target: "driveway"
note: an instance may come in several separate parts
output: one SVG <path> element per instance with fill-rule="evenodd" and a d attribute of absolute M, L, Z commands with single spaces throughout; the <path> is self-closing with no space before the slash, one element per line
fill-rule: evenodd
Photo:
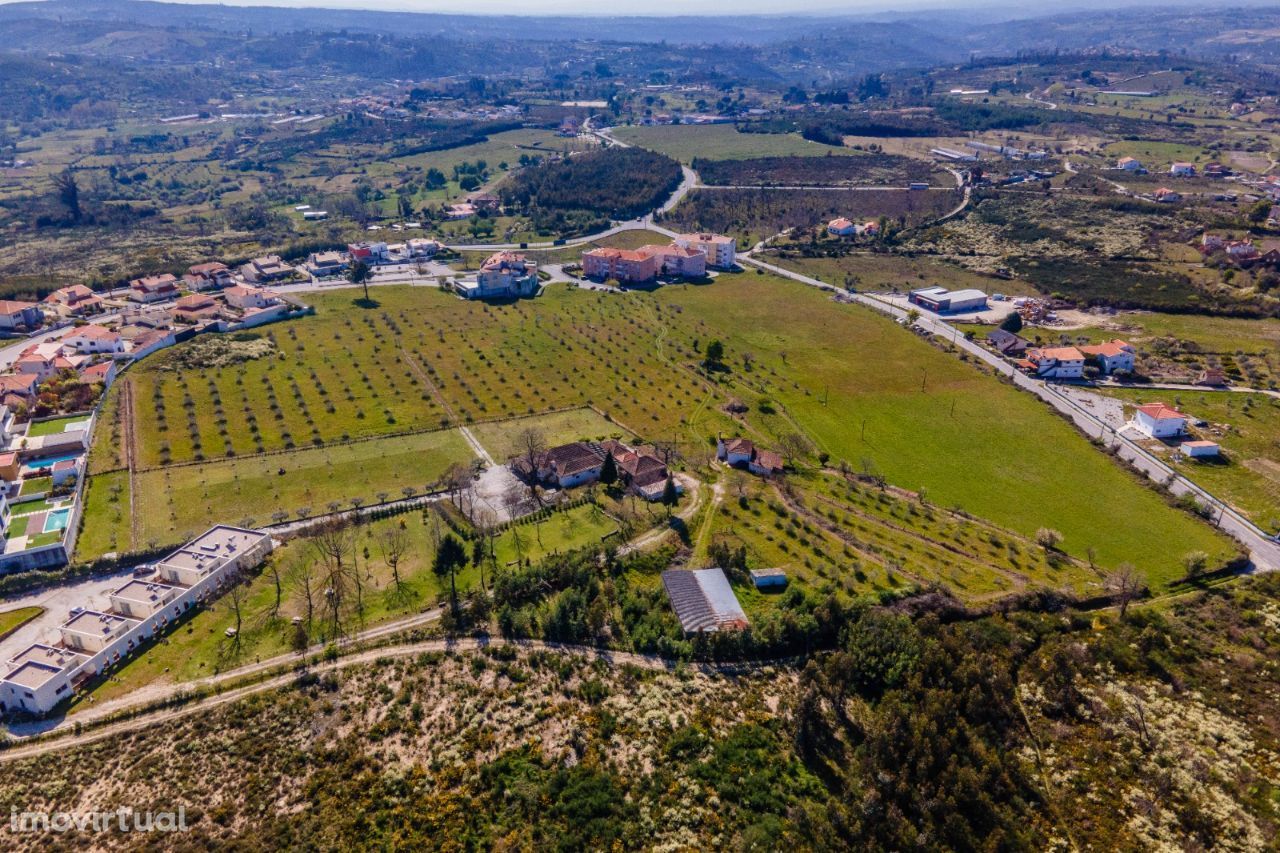
<path fill-rule="evenodd" d="M 53 587 L 48 587 L 0 601 L 0 610 L 6 611 L 29 606 L 44 607 L 44 612 L 0 642 L 0 660 L 8 660 L 34 642 L 49 642 L 59 637 L 58 626 L 67 619 L 71 607 L 82 606 L 107 607 L 107 594 L 122 585 L 131 575 L 131 570 L 126 569 L 110 575 L 95 577 Z"/>

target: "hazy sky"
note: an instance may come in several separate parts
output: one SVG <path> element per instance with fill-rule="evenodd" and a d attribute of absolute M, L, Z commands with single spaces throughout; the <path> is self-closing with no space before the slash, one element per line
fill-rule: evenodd
<path fill-rule="evenodd" d="M 467 14 L 607 16 L 628 15 L 660 15 L 835 14 L 956 6 L 995 5 L 1003 0 L 853 0 L 679 0 L 168 0 L 169 2 L 220 3 L 224 5 L 275 6 L 296 8 L 317 7 Z M 1022 0 L 1027 7 L 1039 6 L 1047 0 Z M 1 4 L 22 0 L 0 0 Z"/>

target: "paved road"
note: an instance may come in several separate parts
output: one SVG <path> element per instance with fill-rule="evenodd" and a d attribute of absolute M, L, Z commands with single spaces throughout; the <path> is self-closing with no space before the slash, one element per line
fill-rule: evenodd
<path fill-rule="evenodd" d="M 1130 438 L 1121 433 L 1063 391 L 1062 387 L 1025 375 L 1004 359 L 975 342 L 967 340 L 959 330 L 941 320 L 921 315 L 914 323 L 917 327 L 948 340 L 961 349 L 1009 377 L 1015 386 L 1034 394 L 1068 417 L 1088 436 L 1116 449 L 1118 455 L 1157 482 L 1166 483 L 1169 491 L 1176 496 L 1192 494 L 1211 510 L 1215 525 L 1239 542 L 1250 555 L 1250 572 L 1280 571 L 1280 544 L 1227 504 L 1176 471 Z M 742 261 L 799 282 L 835 293 L 844 293 L 838 287 L 747 256 L 739 256 Z M 904 322 L 908 313 L 887 302 L 867 294 L 848 294 L 851 299 Z"/>

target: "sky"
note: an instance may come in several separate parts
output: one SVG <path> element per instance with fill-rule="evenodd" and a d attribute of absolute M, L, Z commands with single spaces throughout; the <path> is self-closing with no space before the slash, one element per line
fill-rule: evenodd
<path fill-rule="evenodd" d="M 870 0 L 697 0 L 693 4 L 686 0 L 168 0 L 166 2 L 219 3 L 223 5 L 274 6 L 294 8 L 318 7 L 457 14 L 606 16 L 647 15 L 828 15 L 946 7 L 1007 5 L 1009 0 Z M 1050 4 L 1045 0 L 1024 0 L 1019 5 L 1030 7 Z M 0 0 L 1 4 L 22 0 Z"/>

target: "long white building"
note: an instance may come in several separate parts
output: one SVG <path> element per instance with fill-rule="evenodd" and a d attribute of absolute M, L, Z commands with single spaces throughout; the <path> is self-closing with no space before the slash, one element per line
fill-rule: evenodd
<path fill-rule="evenodd" d="M 133 578 L 109 594 L 107 608 L 75 607 L 60 627 L 57 641 L 33 644 L 9 660 L 10 669 L 0 681 L 0 711 L 43 715 L 53 710 L 82 684 L 123 661 L 145 641 L 171 625 L 187 611 L 212 597 L 240 572 L 255 568 L 269 556 L 274 544 L 269 535 L 261 532 L 219 524 L 156 563 L 153 579 Z"/>

